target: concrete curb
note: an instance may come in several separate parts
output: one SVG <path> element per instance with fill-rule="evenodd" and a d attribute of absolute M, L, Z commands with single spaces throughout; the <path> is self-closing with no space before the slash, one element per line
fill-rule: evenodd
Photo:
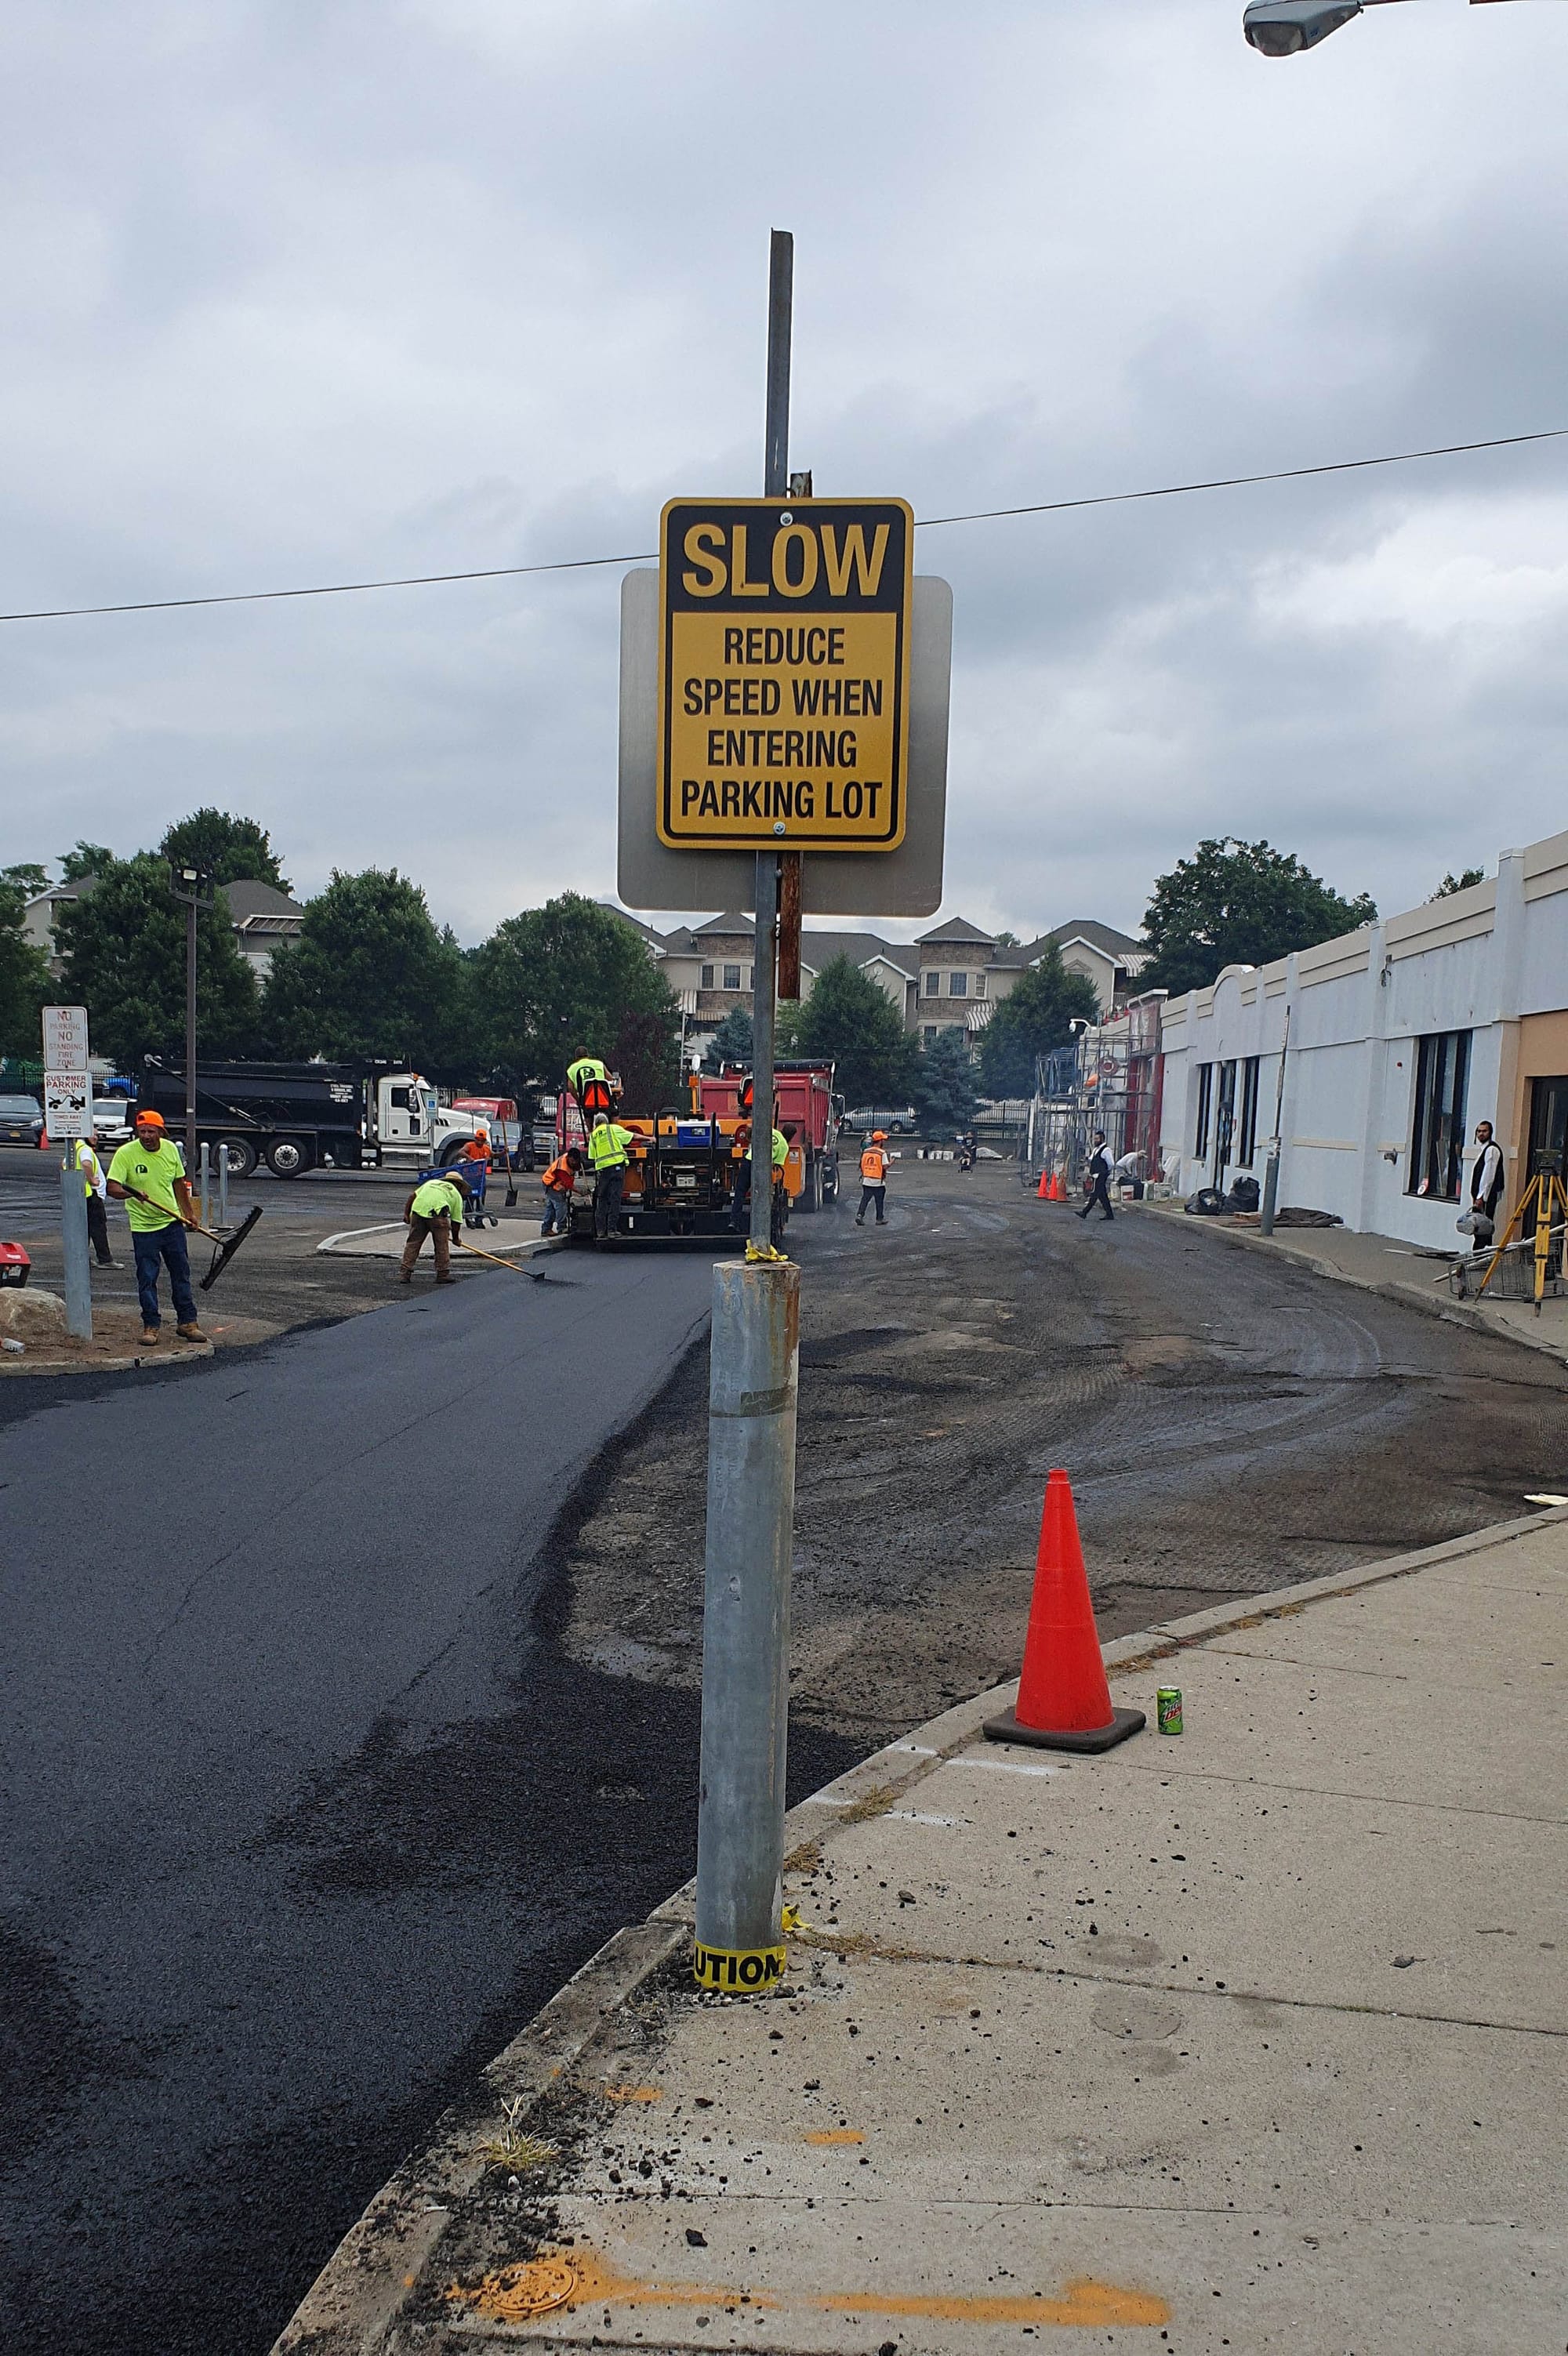
<path fill-rule="evenodd" d="M 15 1377 L 30 1375 L 49 1377 L 91 1375 L 200 1361 L 216 1355 L 215 1345 L 209 1341 L 201 1345 L 180 1343 L 177 1352 L 171 1349 L 87 1361 L 49 1361 L 34 1357 L 30 1350 L 25 1357 L 15 1358 L 9 1354 L 0 1360 L 0 1375 Z"/>
<path fill-rule="evenodd" d="M 1189 1224 L 1230 1245 L 1262 1250 L 1327 1280 L 1386 1298 L 1430 1316 L 1466 1326 L 1552 1356 L 1559 1364 L 1568 1363 L 1568 1351 L 1559 1338 L 1520 1331 L 1492 1316 L 1484 1306 L 1450 1298 L 1440 1300 L 1428 1297 L 1421 1289 L 1392 1280 L 1380 1283 L 1255 1231 L 1227 1226 L 1220 1217 L 1195 1218 Z M 1150 1206 L 1158 1216 L 1186 1216 L 1180 1206 L 1158 1204 Z"/>
<path fill-rule="evenodd" d="M 521 2096 L 530 2106 L 580 2058 L 622 2005 L 686 1945 L 694 1916 L 694 1881 L 656 1907 L 645 1922 L 619 1931 L 583 1966 L 484 2071 L 476 2098 L 447 2112 L 426 2148 L 405 2162 L 347 2234 L 274 2345 L 270 2356 L 384 2356 L 399 2310 L 435 2254 L 453 2202 L 474 2186 L 485 2169 L 482 2146 L 498 2132 L 497 2104 Z M 1434 1546 L 1164 1622 L 1101 1648 L 1112 1675 L 1172 1656 L 1230 1630 L 1247 1628 L 1322 1599 L 1349 1593 L 1500 1546 L 1547 1525 L 1568 1523 L 1568 1506 L 1547 1509 Z M 786 1818 L 786 1870 L 838 1822 L 879 1814 L 975 1739 L 983 1721 L 1016 1698 L 1015 1679 L 958 1704 L 881 1751 L 789 1811 Z"/>

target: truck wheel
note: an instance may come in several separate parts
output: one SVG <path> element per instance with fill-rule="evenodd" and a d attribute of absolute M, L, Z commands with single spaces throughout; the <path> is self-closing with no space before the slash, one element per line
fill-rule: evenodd
<path fill-rule="evenodd" d="M 824 1170 L 822 1180 L 821 1194 L 822 1202 L 824 1207 L 837 1201 L 839 1191 L 839 1172 L 836 1159 L 830 1169 Z"/>
<path fill-rule="evenodd" d="M 281 1178 L 297 1176 L 309 1167 L 311 1159 L 308 1146 L 305 1141 L 290 1137 L 281 1137 L 274 1140 L 266 1151 L 266 1162 L 274 1174 Z"/>
<path fill-rule="evenodd" d="M 256 1148 L 248 1139 L 231 1137 L 220 1141 L 220 1148 L 230 1178 L 242 1180 L 249 1177 L 255 1169 L 258 1158 Z"/>
<path fill-rule="evenodd" d="M 460 1137 L 448 1141 L 443 1149 L 439 1157 L 439 1167 L 447 1168 L 456 1163 L 463 1156 L 467 1141 Z"/>
<path fill-rule="evenodd" d="M 794 1207 L 804 1213 L 814 1213 L 819 1209 L 821 1197 L 821 1168 L 817 1157 L 813 1154 L 807 1157 L 802 1174 L 802 1190 Z"/>

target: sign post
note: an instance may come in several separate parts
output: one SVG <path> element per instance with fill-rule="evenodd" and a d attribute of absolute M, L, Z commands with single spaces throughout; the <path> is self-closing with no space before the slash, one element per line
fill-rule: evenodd
<path fill-rule="evenodd" d="M 76 1141 L 92 1135 L 91 1083 L 89 1061 L 87 1015 L 85 1008 L 54 1006 L 42 1009 L 45 1125 L 48 1142 L 62 1144 L 62 1246 L 67 1331 L 72 1335 L 91 1340 L 92 1333 L 88 1232 L 84 1181 L 77 1165 Z"/>

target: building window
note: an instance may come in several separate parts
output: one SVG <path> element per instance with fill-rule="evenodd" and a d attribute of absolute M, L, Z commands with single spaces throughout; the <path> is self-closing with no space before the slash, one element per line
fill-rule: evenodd
<path fill-rule="evenodd" d="M 1419 1041 L 1408 1192 L 1450 1202 L 1459 1198 L 1466 1129 L 1466 1080 L 1471 1033 L 1466 1030 L 1425 1036 Z"/>
<path fill-rule="evenodd" d="M 934 1044 L 939 1035 L 939 1025 L 929 1024 L 922 1027 L 922 1039 L 924 1046 L 929 1047 Z"/>
<path fill-rule="evenodd" d="M 940 974 L 936 971 L 927 971 L 923 978 L 923 994 L 929 999 L 940 995 Z"/>
<path fill-rule="evenodd" d="M 983 970 L 975 974 L 975 981 L 974 995 L 978 998 L 983 999 L 986 995 L 986 975 Z"/>
<path fill-rule="evenodd" d="M 949 996 L 954 998 L 961 998 L 968 995 L 969 976 L 967 972 L 953 970 L 949 973 Z"/>
<path fill-rule="evenodd" d="M 737 991 L 741 989 L 741 966 L 737 964 L 725 964 L 723 968 L 723 987 L 725 991 Z"/>
<path fill-rule="evenodd" d="M 701 969 L 700 986 L 706 991 L 714 987 L 714 966 L 710 963 L 702 965 Z"/>
<path fill-rule="evenodd" d="M 1231 1158 L 1235 1123 L 1237 1064 L 1233 1058 L 1219 1065 L 1219 1084 L 1215 1127 L 1216 1183 Z"/>
<path fill-rule="evenodd" d="M 746 991 L 749 993 L 755 992 L 755 969 L 748 968 L 746 972 L 745 984 Z"/>
<path fill-rule="evenodd" d="M 1201 1162 L 1207 1156 L 1208 1148 L 1212 1102 L 1214 1066 L 1209 1063 L 1199 1067 L 1197 1074 L 1198 1091 L 1193 1158 Z"/>
<path fill-rule="evenodd" d="M 1260 1057 L 1246 1058 L 1243 1066 L 1239 1141 L 1236 1161 L 1240 1167 L 1251 1168 L 1255 1156 L 1260 1070 Z"/>

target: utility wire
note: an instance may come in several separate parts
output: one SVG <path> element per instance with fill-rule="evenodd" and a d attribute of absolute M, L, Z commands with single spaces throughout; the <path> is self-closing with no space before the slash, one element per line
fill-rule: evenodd
<path fill-rule="evenodd" d="M 1568 438 L 1567 427 L 1392 454 L 1230 477 L 1204 479 L 1133 491 L 917 519 L 917 530 L 1070 511 L 1299 479 Z M 338 583 L 300 587 L 0 614 L 0 623 L 97 616 L 365 593 L 403 587 L 440 585 L 657 562 L 657 551 L 423 575 Z"/>

